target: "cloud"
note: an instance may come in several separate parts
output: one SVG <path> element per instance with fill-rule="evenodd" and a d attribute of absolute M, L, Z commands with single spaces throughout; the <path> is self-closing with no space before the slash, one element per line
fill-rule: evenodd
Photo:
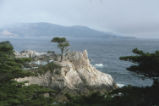
<path fill-rule="evenodd" d="M 150 34 L 155 32 L 158 33 L 159 21 L 159 13 L 158 15 L 159 5 L 158 7 L 159 1 L 157 0 L 5 0 L 5 2 L 1 3 L 0 14 L 1 14 L 0 21 L 0 26 L 2 26 L 14 23 L 29 22 L 47 22 L 64 25 L 85 25 L 97 29 L 104 31 L 110 31 L 114 32 L 121 33 L 128 36 L 144 36 L 143 32 L 144 33 Z"/>

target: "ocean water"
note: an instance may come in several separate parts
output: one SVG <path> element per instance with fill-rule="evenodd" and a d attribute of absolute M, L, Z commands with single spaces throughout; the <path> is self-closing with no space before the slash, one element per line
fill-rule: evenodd
<path fill-rule="evenodd" d="M 138 48 L 143 50 L 147 52 L 152 52 L 156 50 L 159 50 L 159 40 L 154 40 L 134 39 L 123 39 L 125 40 L 117 39 L 108 39 L 110 40 L 95 38 L 97 39 L 87 39 L 83 38 L 79 39 L 73 38 L 68 38 L 71 44 L 70 50 L 75 51 L 81 51 L 86 49 L 88 51 L 88 55 L 92 64 L 99 70 L 105 73 L 111 74 L 114 80 L 120 85 L 126 85 L 143 86 L 147 86 L 152 84 L 152 80 L 147 78 L 143 78 L 143 76 L 126 70 L 126 68 L 130 66 L 132 63 L 124 61 L 119 60 L 120 55 L 121 56 L 126 56 L 133 55 L 131 51 L 132 51 L 133 48 Z M 59 52 L 59 51 L 56 46 L 57 45 L 52 43 L 51 44 L 50 39 L 40 39 L 42 40 L 36 39 L 10 39 L 11 42 L 14 46 L 15 50 L 20 51 L 28 49 L 35 50 L 42 52 L 54 50 L 53 51 Z M 1 39 L 1 41 L 4 40 L 8 40 L 6 39 Z"/>

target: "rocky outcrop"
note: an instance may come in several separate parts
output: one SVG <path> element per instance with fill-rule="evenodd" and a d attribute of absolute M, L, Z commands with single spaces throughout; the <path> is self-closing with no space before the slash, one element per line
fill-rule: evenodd
<path fill-rule="evenodd" d="M 24 67 L 27 68 L 32 68 L 37 67 L 41 65 L 46 65 L 46 64 L 51 62 L 55 60 L 56 59 L 58 55 L 56 55 L 54 51 L 50 51 L 46 53 L 47 52 L 41 52 L 43 53 L 32 50 L 25 50 L 20 52 L 14 51 L 14 53 L 17 59 L 18 58 L 32 58 L 32 62 L 31 62 L 26 66 Z"/>
<path fill-rule="evenodd" d="M 15 51 L 14 53 L 17 58 L 27 58 L 31 57 L 32 58 L 38 56 L 40 56 L 45 54 L 47 53 L 41 53 L 31 50 L 26 50 L 19 52 Z"/>
<path fill-rule="evenodd" d="M 46 86 L 55 89 L 63 89 L 67 88 L 73 90 L 92 89 L 100 89 L 111 90 L 115 88 L 116 86 L 116 85 L 111 75 L 98 71 L 96 68 L 91 65 L 89 60 L 88 57 L 87 51 L 86 50 L 82 52 L 73 52 L 68 54 L 66 61 L 61 62 L 55 61 L 54 62 L 55 65 L 60 67 L 53 69 L 55 70 L 50 71 L 49 69 L 45 74 L 34 77 L 28 77 L 17 79 L 19 81 L 28 81 L 27 85 L 28 84 L 37 84 L 42 86 Z"/>

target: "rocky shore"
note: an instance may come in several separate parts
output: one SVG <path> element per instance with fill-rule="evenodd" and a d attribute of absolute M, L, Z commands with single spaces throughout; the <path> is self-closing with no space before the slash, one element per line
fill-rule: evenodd
<path fill-rule="evenodd" d="M 82 52 L 72 52 L 68 54 L 64 61 L 60 62 L 55 60 L 52 60 L 56 58 L 52 56 L 54 55 L 50 55 L 53 57 L 47 58 L 53 61 L 50 62 L 52 63 L 56 66 L 58 66 L 58 68 L 55 68 L 51 70 L 47 69 L 43 75 L 39 74 L 38 76 L 34 76 L 17 79 L 17 81 L 28 81 L 27 85 L 32 84 L 36 84 L 54 89 L 58 90 L 62 92 L 70 92 L 75 91 L 79 93 L 84 94 L 87 92 L 87 93 L 91 91 L 106 92 L 114 89 L 117 87 L 116 84 L 111 76 L 111 75 L 98 71 L 95 67 L 91 65 L 89 60 L 88 57 L 87 51 L 86 50 Z M 38 55 L 33 56 L 37 58 L 39 57 L 49 55 L 47 54 L 48 53 L 39 55 L 39 52 Z M 31 53 L 36 54 L 32 52 L 29 52 L 27 53 Z"/>

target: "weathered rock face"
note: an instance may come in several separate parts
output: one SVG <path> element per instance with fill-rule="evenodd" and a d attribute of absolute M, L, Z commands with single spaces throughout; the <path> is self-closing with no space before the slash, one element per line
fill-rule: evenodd
<path fill-rule="evenodd" d="M 28 85 L 29 84 L 36 84 L 49 87 L 55 89 L 62 89 L 67 88 L 75 90 L 78 89 L 83 89 L 87 88 L 94 89 L 105 89 L 110 90 L 114 89 L 115 85 L 115 83 L 110 75 L 108 74 L 103 73 L 99 71 L 94 67 L 90 64 L 90 62 L 88 58 L 87 52 L 86 50 L 82 52 L 74 52 L 69 54 L 66 61 L 60 62 L 55 61 L 54 64 L 55 64 L 61 67 L 61 68 L 54 69 L 51 73 L 49 70 L 43 75 L 39 75 L 38 77 L 28 77 L 17 79 L 19 81 L 29 81 Z"/>

